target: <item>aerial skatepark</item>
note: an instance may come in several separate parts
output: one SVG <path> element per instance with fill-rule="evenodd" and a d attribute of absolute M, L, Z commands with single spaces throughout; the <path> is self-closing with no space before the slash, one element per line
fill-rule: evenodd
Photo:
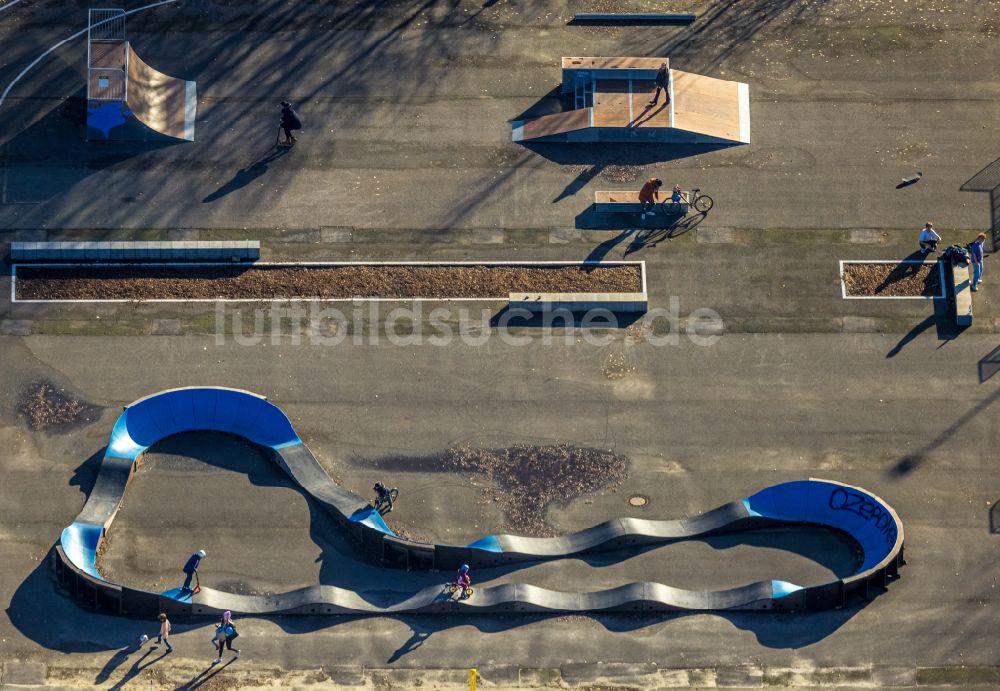
<path fill-rule="evenodd" d="M 996 196 L 995 164 L 955 192 L 985 162 L 969 162 L 993 144 L 990 77 L 973 68 L 995 53 L 995 25 L 982 7 L 951 8 L 925 20 L 913 5 L 878 7 L 860 18 L 849 2 L 694 2 L 689 26 L 567 18 L 592 6 L 468 1 L 448 3 L 199 3 L 178 1 L 62 19 L 39 3 L 0 4 L 1 71 L 30 77 L 0 98 L 11 139 L 0 142 L 0 223 L 11 232 L 11 298 L 0 331 L 11 381 L 1 428 L 8 457 L 1 464 L 0 685 L 36 685 L 27 666 L 48 668 L 48 684 L 195 687 L 223 683 L 460 689 L 470 666 L 481 670 L 480 685 L 496 689 L 996 685 L 994 544 L 1000 534 L 995 472 L 995 281 L 975 294 L 976 322 L 956 329 L 949 275 L 922 285 L 935 256 L 911 258 L 920 297 L 845 299 L 842 261 L 869 279 L 914 249 L 915 229 L 930 217 L 948 245 L 972 238 Z M 241 292 L 186 301 L 185 291 L 211 290 L 201 251 L 245 281 L 265 279 L 263 268 L 357 264 L 380 287 L 382 264 L 642 263 L 643 311 L 612 311 L 620 325 L 584 345 L 583 309 L 552 328 L 540 329 L 552 305 L 574 304 L 524 293 L 387 298 L 359 291 L 317 298 L 316 310 L 364 313 L 364 320 L 321 319 L 321 331 L 283 322 L 285 305 L 243 299 Z M 75 421 L 37 429 L 19 406 L 38 380 L 84 406 Z M 227 610 L 240 621 L 244 657 L 232 666 L 208 665 L 209 624 Z M 307 125 L 296 147 L 273 147 L 279 99 L 291 100 Z M 432 309 L 484 313 L 440 348 Z M 174 621 L 176 654 L 135 643 L 161 612 Z M 377 479 L 400 488 L 392 512 L 381 514 L 367 491 Z M 208 550 L 195 591 L 181 588 L 186 557 Z M 180 297 L 145 300 L 138 287 L 176 280 Z M 475 592 L 455 594 L 447 583 L 460 564 L 469 564 Z M 39 47 L 86 30 L 46 63 L 30 63 Z M 32 273 L 50 282 L 38 288 L 61 298 L 21 304 Z M 653 218 L 638 188 L 659 177 L 663 182 Z M 985 97 L 963 101 L 962 79 L 982 80 Z M 526 309 L 507 332 L 522 343 L 503 341 L 503 316 Z M 255 245 L 246 266 L 226 245 Z M 574 463 L 555 463 L 553 450 L 569 446 Z M 650 106 L 665 62 L 669 86 Z"/>
<path fill-rule="evenodd" d="M 303 443 L 281 410 L 261 396 L 245 391 L 215 387 L 191 387 L 160 392 L 126 406 L 113 428 L 92 494 L 77 519 L 63 531 L 53 559 L 61 583 L 85 606 L 118 614 L 141 616 L 164 612 L 179 615 L 215 614 L 227 610 L 248 614 L 340 614 L 488 612 L 705 611 L 748 610 L 798 611 L 842 607 L 857 598 L 869 599 L 886 589 L 899 574 L 904 548 L 903 527 L 895 511 L 880 498 L 860 488 L 826 480 L 810 479 L 779 484 L 692 518 L 671 520 L 613 519 L 569 535 L 547 539 L 491 534 L 464 546 L 422 543 L 397 537 L 370 503 L 334 482 Z M 383 594 L 376 602 L 339 587 L 319 585 L 285 593 L 253 596 L 202 588 L 196 593 L 176 588 L 157 594 L 106 581 L 95 564 L 105 536 L 121 505 L 140 455 L 169 436 L 197 431 L 209 431 L 241 436 L 265 449 L 294 482 L 316 499 L 338 522 L 366 558 L 386 566 L 411 570 L 452 570 L 465 563 L 479 570 L 507 563 L 557 559 L 585 553 L 667 543 L 787 524 L 813 524 L 848 535 L 863 556 L 854 574 L 824 583 L 801 585 L 773 579 L 723 591 L 689 591 L 654 582 L 630 583 L 611 590 L 575 593 L 550 590 L 520 583 L 481 588 L 468 598 L 456 600 L 440 587 L 427 587 L 418 592 Z"/>

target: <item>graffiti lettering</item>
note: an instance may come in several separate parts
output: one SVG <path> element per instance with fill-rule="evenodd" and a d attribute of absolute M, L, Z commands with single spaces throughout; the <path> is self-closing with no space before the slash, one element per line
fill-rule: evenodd
<path fill-rule="evenodd" d="M 897 538 L 897 528 L 891 516 L 879 504 L 860 494 L 838 487 L 832 491 L 829 500 L 830 509 L 836 511 L 840 510 L 849 511 L 868 521 L 873 523 L 876 530 L 882 533 L 889 545 L 894 545 Z"/>

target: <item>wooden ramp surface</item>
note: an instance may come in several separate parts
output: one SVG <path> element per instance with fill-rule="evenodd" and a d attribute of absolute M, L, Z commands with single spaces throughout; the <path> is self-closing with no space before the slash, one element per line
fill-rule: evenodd
<path fill-rule="evenodd" d="M 539 117 L 523 123 L 522 132 L 523 139 L 533 139 L 582 129 L 590 126 L 590 108 L 556 113 Z"/>
<path fill-rule="evenodd" d="M 193 141 L 196 106 L 195 83 L 166 75 L 154 69 L 141 60 L 129 44 L 128 49 L 128 84 L 127 103 L 136 118 L 151 129 L 171 137 Z"/>
<path fill-rule="evenodd" d="M 741 141 L 741 131 L 740 83 L 680 71 L 672 70 L 672 85 L 674 97 L 674 126 L 679 129 L 715 137 L 736 141 Z"/>

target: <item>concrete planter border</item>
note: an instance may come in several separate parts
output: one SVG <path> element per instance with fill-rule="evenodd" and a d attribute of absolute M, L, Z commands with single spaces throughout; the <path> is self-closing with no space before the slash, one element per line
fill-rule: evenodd
<path fill-rule="evenodd" d="M 843 299 L 874 300 L 927 300 L 942 299 L 946 298 L 945 289 L 945 277 L 942 263 L 938 261 L 898 260 L 839 260 L 839 273 L 842 295 Z M 939 283 L 941 287 L 941 294 L 930 296 L 864 296 L 848 294 L 844 277 L 845 266 L 851 264 L 920 264 L 924 265 L 937 264 L 939 272 Z"/>
<path fill-rule="evenodd" d="M 422 296 L 386 298 L 366 296 L 356 296 L 349 298 L 322 298 L 295 296 L 283 296 L 265 299 L 237 298 L 158 298 L 139 300 L 119 298 L 105 299 L 18 299 L 17 294 L 17 268 L 40 268 L 44 269 L 71 268 L 93 269 L 96 265 L 91 263 L 69 262 L 65 263 L 14 263 L 11 268 L 11 303 L 186 303 L 191 302 L 214 303 L 220 302 L 237 303 L 267 302 L 272 300 L 285 301 L 299 300 L 335 303 L 376 302 L 510 302 L 510 295 L 489 297 L 426 297 Z M 641 295 L 646 296 L 646 270 L 644 261 L 614 261 L 592 262 L 566 261 L 411 261 L 377 262 L 353 261 L 349 262 L 254 262 L 252 266 L 274 266 L 285 267 L 308 266 L 323 267 L 356 266 L 386 267 L 395 266 L 419 266 L 460 267 L 468 266 L 525 267 L 569 267 L 600 266 L 604 267 L 633 266 L 638 268 L 640 275 Z M 232 262 L 143 262 L 142 267 L 191 267 L 202 268 L 214 266 L 232 267 Z M 98 265 L 102 268 L 120 266 L 135 267 L 135 264 L 119 262 L 103 262 Z M 546 295 L 579 295 L 576 293 L 549 293 Z"/>

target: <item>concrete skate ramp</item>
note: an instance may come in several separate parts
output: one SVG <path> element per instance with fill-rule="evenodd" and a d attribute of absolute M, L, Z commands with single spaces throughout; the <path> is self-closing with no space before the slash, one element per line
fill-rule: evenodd
<path fill-rule="evenodd" d="M 152 130 L 173 138 L 193 141 L 197 106 L 196 83 L 169 76 L 157 71 L 142 60 L 127 43 L 127 105 L 136 118 Z"/>
<path fill-rule="evenodd" d="M 263 397 L 245 391 L 216 387 L 191 387 L 160 392 L 127 406 L 115 423 L 95 485 L 75 522 L 64 530 L 55 555 L 60 580 L 83 602 L 119 613 L 146 615 L 164 611 L 180 614 L 214 613 L 226 609 L 244 613 L 362 613 L 515 611 L 548 612 L 665 610 L 814 609 L 842 606 L 850 594 L 867 596 L 886 587 L 903 562 L 903 529 L 897 515 L 884 501 L 863 489 L 832 481 L 813 479 L 782 483 L 691 518 L 668 520 L 616 518 L 575 533 L 549 539 L 490 534 L 466 546 L 427 544 L 398 538 L 366 500 L 334 483 L 296 433 L 285 414 Z M 722 591 L 688 591 L 656 583 L 633 583 L 609 590 L 581 593 L 554 591 L 520 583 L 481 588 L 467 600 L 455 601 L 436 586 L 413 593 L 385 593 L 375 597 L 323 584 L 271 596 L 246 596 L 204 588 L 196 596 L 175 589 L 156 594 L 105 581 L 95 565 L 107 529 L 116 515 L 140 455 L 165 437 L 192 431 L 215 431 L 239 435 L 272 451 L 275 462 L 330 512 L 367 556 L 386 565 L 412 569 L 453 569 L 464 562 L 479 568 L 513 562 L 566 557 L 583 553 L 681 541 L 720 533 L 797 523 L 815 524 L 840 531 L 854 539 L 864 556 L 860 568 L 848 577 L 806 587 L 773 579 Z"/>

